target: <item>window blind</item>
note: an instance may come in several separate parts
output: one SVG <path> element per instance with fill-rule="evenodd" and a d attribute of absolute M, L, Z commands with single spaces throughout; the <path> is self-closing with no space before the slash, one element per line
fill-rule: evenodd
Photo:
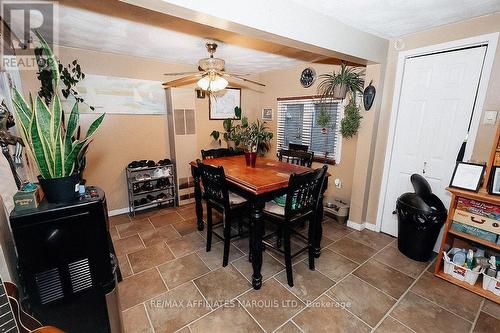
<path fill-rule="evenodd" d="M 326 152 L 327 158 L 335 160 L 338 163 L 340 159 L 339 138 L 340 140 L 339 132 L 342 109 L 341 101 L 336 101 L 321 102 L 319 98 L 305 98 L 288 99 L 278 100 L 277 121 L 277 149 L 287 149 L 290 143 L 300 144 L 309 146 L 309 150 L 314 152 L 316 157 L 324 157 Z M 322 109 L 330 116 L 330 121 L 326 133 L 322 133 L 322 127 L 317 124 L 318 118 Z"/>

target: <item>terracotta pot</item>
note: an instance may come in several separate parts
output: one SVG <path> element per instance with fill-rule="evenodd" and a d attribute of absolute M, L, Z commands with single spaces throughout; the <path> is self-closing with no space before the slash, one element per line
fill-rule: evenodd
<path fill-rule="evenodd" d="M 256 163 L 257 153 L 255 152 L 245 152 L 245 156 L 246 166 L 250 166 L 253 168 L 255 168 Z"/>
<path fill-rule="evenodd" d="M 343 99 L 346 97 L 347 91 L 347 86 L 343 85 L 338 85 L 334 87 L 333 94 L 333 98 L 338 99 Z"/>

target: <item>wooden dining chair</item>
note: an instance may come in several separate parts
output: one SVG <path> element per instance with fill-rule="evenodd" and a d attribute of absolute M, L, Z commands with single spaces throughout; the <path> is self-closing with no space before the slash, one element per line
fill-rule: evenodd
<path fill-rule="evenodd" d="M 203 160 L 207 159 L 223 157 L 227 156 L 231 156 L 231 152 L 230 149 L 226 148 L 218 148 L 214 149 L 206 150 L 201 150 L 201 155 Z"/>
<path fill-rule="evenodd" d="M 309 148 L 309 146 L 307 145 L 297 144 L 293 143 L 289 143 L 288 148 L 290 150 L 300 151 L 307 152 Z"/>
<path fill-rule="evenodd" d="M 293 287 L 292 259 L 308 249 L 309 265 L 310 270 L 314 270 L 314 245 L 313 243 L 316 232 L 316 225 L 319 201 L 319 199 L 326 177 L 327 167 L 326 165 L 313 171 L 301 174 L 291 174 L 286 196 L 285 207 L 281 206 L 272 201 L 267 202 L 263 211 L 265 218 L 272 223 L 277 225 L 276 231 L 270 233 L 262 238 L 265 246 L 284 254 L 288 286 Z M 292 255 L 291 251 L 291 235 L 298 237 L 297 238 L 307 245 L 293 254 Z M 306 221 L 309 221 L 308 235 L 307 237 L 296 231 L 294 227 Z M 275 237 L 279 240 L 282 238 L 283 249 L 281 249 L 281 242 L 277 241 L 274 245 L 266 240 Z"/>
<path fill-rule="evenodd" d="M 280 149 L 278 153 L 278 157 L 279 161 L 308 167 L 311 168 L 314 157 L 314 152 L 309 152 L 281 149 Z"/>
<path fill-rule="evenodd" d="M 211 249 L 212 239 L 212 234 L 222 240 L 224 245 L 223 258 L 223 267 L 227 266 L 229 257 L 230 242 L 232 238 L 244 236 L 243 229 L 244 218 L 247 211 L 247 200 L 233 192 L 228 190 L 224 169 L 222 166 L 217 167 L 202 163 L 198 158 L 197 164 L 203 187 L 203 196 L 206 201 L 207 213 L 207 237 L 206 250 L 208 253 Z M 212 215 L 212 208 L 222 214 L 222 220 L 214 225 Z M 231 236 L 231 224 L 236 221 L 238 224 L 238 233 Z M 213 227 L 223 224 L 223 236 L 214 231 Z"/>

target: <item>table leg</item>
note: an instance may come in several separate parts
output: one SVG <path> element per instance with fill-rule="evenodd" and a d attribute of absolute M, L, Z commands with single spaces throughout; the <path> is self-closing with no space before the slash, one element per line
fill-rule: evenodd
<path fill-rule="evenodd" d="M 250 251 L 251 259 L 253 270 L 252 281 L 252 285 L 255 290 L 259 290 L 262 285 L 262 277 L 261 273 L 262 261 L 262 256 L 263 246 L 262 239 L 264 232 L 264 226 L 263 215 L 262 211 L 264 207 L 264 203 L 257 200 L 252 204 L 251 221 L 251 235 L 252 242 Z"/>
<path fill-rule="evenodd" d="M 321 253 L 321 245 L 322 234 L 323 230 L 322 225 L 324 213 L 323 204 L 324 191 L 326 190 L 326 186 L 321 192 L 319 198 L 318 209 L 316 214 L 316 218 L 314 232 L 314 244 L 313 242 L 314 250 L 314 256 L 315 258 L 319 258 Z"/>
<path fill-rule="evenodd" d="M 203 210 L 202 199 L 200 183 L 200 177 L 198 173 L 197 168 L 193 166 L 191 166 L 191 172 L 193 177 L 194 183 L 195 206 L 195 207 L 197 222 L 197 226 L 199 231 L 202 231 L 204 229 L 203 216 Z"/>

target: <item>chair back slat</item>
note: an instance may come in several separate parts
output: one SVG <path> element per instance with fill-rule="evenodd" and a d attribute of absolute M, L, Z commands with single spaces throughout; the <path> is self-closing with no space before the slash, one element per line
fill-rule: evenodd
<path fill-rule="evenodd" d="M 283 162 L 309 167 L 311 168 L 314 157 L 314 152 L 308 152 L 291 150 L 281 149 L 278 153 L 278 159 Z"/>
<path fill-rule="evenodd" d="M 313 171 L 301 174 L 293 174 L 290 176 L 285 207 L 285 219 L 291 219 L 295 215 L 307 213 L 307 211 L 315 212 L 319 196 L 324 185 L 324 182 L 327 170 L 327 166 L 325 164 L 324 166 Z"/>
<path fill-rule="evenodd" d="M 300 151 L 307 152 L 309 147 L 308 146 L 308 145 L 297 144 L 293 143 L 289 143 L 288 148 L 289 150 Z"/>
<path fill-rule="evenodd" d="M 231 150 L 227 148 L 217 148 L 215 149 L 205 150 L 201 150 L 202 159 L 204 160 L 207 159 L 218 158 L 220 157 L 231 156 Z"/>
<path fill-rule="evenodd" d="M 224 169 L 221 165 L 217 167 L 202 163 L 200 160 L 197 160 L 198 168 L 199 172 L 202 182 L 204 194 L 205 199 L 210 201 L 215 204 L 216 204 L 222 208 L 229 208 L 229 192 L 227 186 L 225 174 Z"/>

